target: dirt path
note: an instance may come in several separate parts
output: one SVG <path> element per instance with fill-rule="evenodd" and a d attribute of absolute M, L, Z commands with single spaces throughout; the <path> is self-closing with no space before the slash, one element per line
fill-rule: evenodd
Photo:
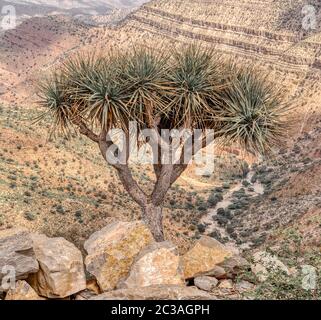
<path fill-rule="evenodd" d="M 235 241 L 229 237 L 228 233 L 227 233 L 225 228 L 220 226 L 213 218 L 217 215 L 217 210 L 221 208 L 226 209 L 233 203 L 233 193 L 239 191 L 243 188 L 246 190 L 246 195 L 251 197 L 255 197 L 264 193 L 264 187 L 261 183 L 257 181 L 254 183 L 251 182 L 252 177 L 254 176 L 255 172 L 251 170 L 247 175 L 245 179 L 250 185 L 248 186 L 253 188 L 253 192 L 248 191 L 243 185 L 242 182 L 243 180 L 240 181 L 230 189 L 223 196 L 223 200 L 221 201 L 212 209 L 204 216 L 201 222 L 207 226 L 206 231 L 207 234 L 211 233 L 216 230 L 220 232 L 222 237 L 228 237 L 230 245 L 234 245 Z"/>

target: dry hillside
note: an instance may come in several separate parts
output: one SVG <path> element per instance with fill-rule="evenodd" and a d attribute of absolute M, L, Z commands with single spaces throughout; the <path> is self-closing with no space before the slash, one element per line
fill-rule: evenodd
<path fill-rule="evenodd" d="M 109 50 L 116 46 L 131 46 L 139 43 L 149 47 L 163 42 L 169 45 L 196 42 L 213 47 L 219 54 L 240 64 L 251 64 L 261 69 L 286 93 L 296 116 L 296 126 L 289 134 L 287 147 L 277 150 L 271 159 L 265 159 L 253 167 L 250 184 L 258 181 L 264 188 L 264 194 L 256 195 L 241 174 L 243 168 L 235 155 L 223 155 L 231 161 L 222 161 L 219 157 L 216 174 L 210 177 L 195 178 L 190 169 L 172 190 L 166 205 L 166 225 L 168 236 L 184 248 L 187 242 L 209 231 L 202 219 L 208 212 L 214 216 L 215 200 L 227 194 L 232 202 L 215 224 L 216 229 L 210 229 L 210 235 L 224 242 L 232 242 L 238 245 L 258 246 L 265 242 L 286 239 L 291 232 L 298 232 L 304 245 L 320 248 L 321 170 L 321 37 L 320 28 L 307 33 L 301 27 L 301 8 L 308 1 L 272 0 L 211 0 L 158 0 L 150 2 L 128 16 L 122 24 L 114 28 L 96 28 L 77 23 L 65 17 L 35 18 L 4 34 L 0 40 L 0 97 L 3 104 L 0 115 L 1 123 L 0 226 L 21 225 L 53 235 L 61 234 L 77 243 L 82 243 L 86 236 L 105 224 L 108 219 L 129 218 L 139 213 L 118 183 L 112 168 L 107 168 L 89 142 L 79 138 L 72 141 L 46 139 L 47 125 L 44 120 L 41 127 L 31 125 L 32 119 L 41 112 L 33 104 L 35 97 L 32 93 L 34 80 L 48 70 L 55 67 L 65 56 L 81 49 L 90 50 Z M 149 182 L 152 177 L 150 169 L 136 168 L 145 188 L 149 188 Z M 243 183 L 234 193 L 228 191 Z M 321 5 L 315 0 L 316 7 L 321 10 Z"/>

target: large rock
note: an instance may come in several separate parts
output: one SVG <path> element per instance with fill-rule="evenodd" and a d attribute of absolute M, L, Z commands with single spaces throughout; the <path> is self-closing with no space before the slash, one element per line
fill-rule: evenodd
<path fill-rule="evenodd" d="M 15 271 L 15 280 L 26 279 L 30 273 L 34 273 L 38 271 L 39 268 L 37 260 L 36 260 L 32 242 L 28 231 L 24 229 L 16 228 L 11 229 L 3 230 L 0 231 L 0 284 L 1 284 L 3 277 L 7 275 L 7 267 L 13 267 Z M 1 286 L 0 289 L 1 292 Z"/>
<path fill-rule="evenodd" d="M 213 291 L 216 286 L 217 286 L 219 281 L 216 278 L 207 276 L 202 276 L 194 279 L 194 282 L 195 286 L 202 290 L 209 291 L 209 292 Z"/>
<path fill-rule="evenodd" d="M 39 271 L 35 274 L 30 276 L 28 281 L 38 294 L 50 298 L 64 298 L 81 291 L 86 288 L 86 281 L 84 269 L 83 260 L 81 253 L 74 245 L 63 238 L 49 238 L 44 235 L 36 234 L 32 235 L 32 239 L 36 257 L 39 263 Z"/>
<path fill-rule="evenodd" d="M 182 257 L 185 279 L 189 279 L 193 278 L 210 273 L 217 266 L 222 263 L 227 259 L 232 257 L 233 253 L 223 245 L 216 240 L 207 236 L 203 236 L 195 245 L 195 246 L 190 250 Z"/>
<path fill-rule="evenodd" d="M 126 289 L 122 289 L 108 292 L 94 297 L 89 300 L 214 300 L 215 297 L 194 287 L 189 287 L 173 285 L 155 285 L 157 286 L 141 287 Z"/>
<path fill-rule="evenodd" d="M 275 256 L 267 252 L 263 251 L 258 251 L 260 252 L 256 252 L 253 256 L 253 263 L 251 267 L 252 271 L 257 277 L 260 282 L 262 282 L 266 281 L 269 276 L 269 275 L 273 274 L 284 273 L 290 276 L 290 272 L 287 266 L 282 262 Z"/>
<path fill-rule="evenodd" d="M 124 282 L 122 287 L 127 288 L 151 286 L 152 285 L 185 285 L 181 260 L 177 248 L 169 242 L 163 242 L 161 243 L 154 243 L 144 248 L 136 258 L 134 263 L 131 269 L 130 274 L 126 281 Z"/>
<path fill-rule="evenodd" d="M 86 267 L 88 272 L 95 276 L 100 287 L 103 291 L 107 291 L 115 289 L 119 283 L 128 277 L 130 269 L 135 258 L 143 248 L 154 241 L 151 233 L 144 223 L 137 221 L 133 222 L 116 222 L 109 225 L 94 234 L 86 241 L 84 246 L 88 254 L 85 260 Z"/>
<path fill-rule="evenodd" d="M 35 291 L 26 281 L 20 280 L 15 284 L 15 288 L 8 291 L 6 295 L 5 300 L 45 300 L 45 298 L 39 297 L 39 296 Z"/>

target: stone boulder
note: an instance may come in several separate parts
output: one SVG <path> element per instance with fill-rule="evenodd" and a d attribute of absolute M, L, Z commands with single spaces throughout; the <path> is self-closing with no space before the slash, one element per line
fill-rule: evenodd
<path fill-rule="evenodd" d="M 161 243 L 155 243 L 151 244 L 142 250 L 136 258 L 130 272 L 129 276 L 122 285 L 122 287 L 127 288 L 142 287 L 154 285 L 185 285 L 183 271 L 179 254 L 176 246 L 169 242 L 163 242 Z"/>
<path fill-rule="evenodd" d="M 182 257 L 185 279 L 190 279 L 199 276 L 207 274 L 214 270 L 217 266 L 233 256 L 232 251 L 227 248 L 216 240 L 212 238 L 207 236 L 203 236 L 200 240 L 196 242 L 195 246 L 190 250 Z"/>
<path fill-rule="evenodd" d="M 90 238 L 85 242 L 84 247 L 88 254 L 85 260 L 87 271 L 97 279 L 98 284 L 103 291 L 107 291 L 115 289 L 120 282 L 125 280 L 128 276 L 132 265 L 135 258 L 144 247 L 154 242 L 153 236 L 145 224 L 139 221 L 133 222 L 116 222 L 109 225 L 90 236 Z"/>
<path fill-rule="evenodd" d="M 215 300 L 215 297 L 209 294 L 194 287 L 189 287 L 173 285 L 158 285 L 154 286 L 144 287 L 139 287 L 127 289 L 123 289 L 112 291 L 90 298 L 90 300 Z"/>
<path fill-rule="evenodd" d="M 50 298 L 64 298 L 86 289 L 86 281 L 83 262 L 82 254 L 74 245 L 63 238 L 49 238 L 44 235 L 36 234 L 32 235 L 32 239 L 36 257 L 39 263 L 39 271 L 29 277 L 28 281 L 38 294 Z"/>
<path fill-rule="evenodd" d="M 2 280 L 7 274 L 8 271 L 6 267 L 10 267 L 14 269 L 15 273 L 15 280 L 26 279 L 29 274 L 37 272 L 39 268 L 38 263 L 36 259 L 30 234 L 27 230 L 18 228 L 11 228 L 13 229 L 1 230 L 0 233 L 0 285 Z M 0 289 L 1 292 L 1 286 Z"/>
<path fill-rule="evenodd" d="M 219 281 L 216 278 L 207 276 L 202 276 L 194 279 L 194 282 L 195 286 L 202 290 L 211 292 L 212 291 L 213 291 L 216 286 L 217 286 Z"/>
<path fill-rule="evenodd" d="M 45 300 L 45 298 L 39 297 L 39 296 L 35 291 L 27 282 L 23 280 L 20 280 L 15 284 L 15 288 L 8 291 L 6 295 L 5 300 Z"/>
<path fill-rule="evenodd" d="M 269 275 L 273 274 L 282 273 L 282 272 L 290 276 L 290 272 L 287 266 L 282 262 L 275 256 L 267 252 L 263 251 L 260 251 L 253 254 L 253 263 L 251 267 L 252 272 L 256 275 L 259 281 L 262 282 L 266 281 L 269 276 Z"/>

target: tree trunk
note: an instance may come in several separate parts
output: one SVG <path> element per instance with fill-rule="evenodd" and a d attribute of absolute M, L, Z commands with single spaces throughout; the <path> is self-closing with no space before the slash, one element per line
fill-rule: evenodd
<path fill-rule="evenodd" d="M 148 203 L 148 204 L 142 207 L 142 214 L 144 222 L 147 224 L 155 240 L 155 241 L 160 242 L 164 241 L 163 220 L 163 216 L 162 207 L 160 206 L 156 206 L 152 203 Z"/>

